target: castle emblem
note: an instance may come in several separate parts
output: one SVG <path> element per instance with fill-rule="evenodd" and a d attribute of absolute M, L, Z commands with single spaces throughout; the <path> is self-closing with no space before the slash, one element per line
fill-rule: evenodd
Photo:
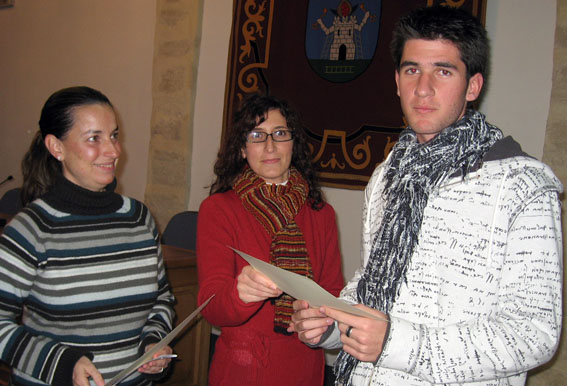
<path fill-rule="evenodd" d="M 371 1 L 371 10 L 363 2 L 356 4 L 348 0 L 329 0 L 327 1 L 310 1 L 309 6 L 306 33 L 306 53 L 310 64 L 314 71 L 324 78 L 332 82 L 347 82 L 355 78 L 366 70 L 374 55 L 378 41 L 379 19 L 381 4 L 380 0 Z"/>

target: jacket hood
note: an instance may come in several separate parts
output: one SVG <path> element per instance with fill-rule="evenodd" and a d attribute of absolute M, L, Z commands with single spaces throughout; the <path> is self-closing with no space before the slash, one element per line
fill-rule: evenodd
<path fill-rule="evenodd" d="M 482 162 L 500 160 L 519 156 L 523 156 L 527 157 L 534 158 L 523 151 L 520 144 L 514 140 L 511 136 L 506 136 L 500 140 L 495 143 L 488 151 L 485 155 Z"/>

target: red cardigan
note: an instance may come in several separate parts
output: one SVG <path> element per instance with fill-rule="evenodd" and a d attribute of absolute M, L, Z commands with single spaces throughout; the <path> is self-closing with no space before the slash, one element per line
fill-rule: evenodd
<path fill-rule="evenodd" d="M 268 301 L 245 304 L 239 299 L 236 287 L 236 278 L 247 262 L 227 247 L 231 246 L 262 260 L 268 261 L 271 240 L 262 225 L 244 208 L 233 190 L 208 197 L 201 205 L 198 218 L 197 253 L 199 284 L 199 305 L 211 295 L 216 294 L 201 314 L 212 324 L 221 327 L 221 335 L 217 341 L 209 375 L 209 385 L 251 385 L 288 386 L 322 385 L 324 374 L 324 354 L 322 350 L 309 348 L 297 338 L 296 334 L 286 336 L 273 332 L 274 306 Z M 313 270 L 314 281 L 337 297 L 344 284 L 342 273 L 334 209 L 326 203 L 318 212 L 305 204 L 296 217 L 296 222 L 304 235 Z"/>

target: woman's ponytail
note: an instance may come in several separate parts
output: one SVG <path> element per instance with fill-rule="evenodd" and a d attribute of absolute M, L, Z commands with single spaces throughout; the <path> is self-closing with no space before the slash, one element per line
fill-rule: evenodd
<path fill-rule="evenodd" d="M 35 135 L 28 150 L 23 159 L 21 164 L 23 177 L 23 183 L 21 193 L 22 204 L 25 206 L 36 198 L 46 193 L 57 177 L 61 172 L 61 164 L 50 154 L 45 145 L 40 130 Z"/>

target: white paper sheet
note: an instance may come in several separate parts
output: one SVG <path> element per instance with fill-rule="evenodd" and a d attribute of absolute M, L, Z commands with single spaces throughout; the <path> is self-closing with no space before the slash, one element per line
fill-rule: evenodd
<path fill-rule="evenodd" d="M 229 247 L 242 257 L 253 267 L 267 276 L 284 292 L 296 299 L 307 300 L 311 307 L 316 307 L 325 306 L 352 314 L 359 316 L 366 317 L 378 320 L 387 320 L 356 308 L 342 299 L 337 298 L 328 292 L 312 280 L 304 276 L 293 273 L 260 260 L 234 248 Z"/>
<path fill-rule="evenodd" d="M 169 344 L 187 325 L 190 321 L 196 317 L 199 313 L 209 302 L 215 295 L 214 294 L 187 317 L 176 327 L 150 350 L 145 353 L 137 360 L 128 367 L 123 370 L 110 380 L 105 386 L 113 386 L 119 383 L 141 366 L 151 360 L 152 360 L 153 355 Z"/>

